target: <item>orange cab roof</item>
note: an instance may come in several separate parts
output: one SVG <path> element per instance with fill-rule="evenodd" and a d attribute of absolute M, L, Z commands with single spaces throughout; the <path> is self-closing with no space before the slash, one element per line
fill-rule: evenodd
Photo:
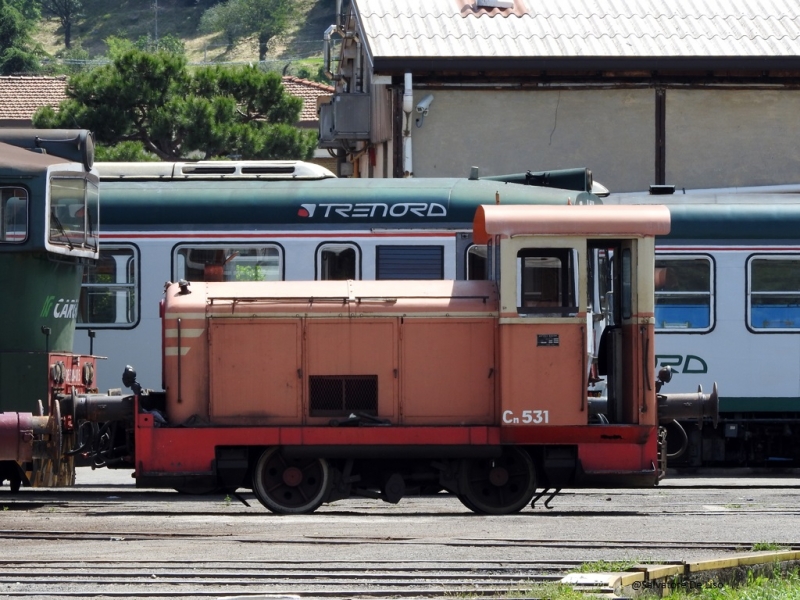
<path fill-rule="evenodd" d="M 659 205 L 483 205 L 478 207 L 473 224 L 473 243 L 485 244 L 495 235 L 511 236 L 540 234 L 553 235 L 625 235 L 646 236 L 667 235 L 670 229 L 670 214 L 667 207 Z"/>

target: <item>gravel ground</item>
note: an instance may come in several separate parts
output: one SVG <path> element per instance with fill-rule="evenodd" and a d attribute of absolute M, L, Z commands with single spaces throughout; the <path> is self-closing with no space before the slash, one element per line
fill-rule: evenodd
<path fill-rule="evenodd" d="M 170 491 L 136 490 L 128 472 L 80 470 L 75 488 L 59 490 L 23 490 L 18 496 L 0 492 L 0 530 L 6 559 L 63 559 L 196 560 L 346 560 L 350 561 L 459 560 L 605 560 L 688 561 L 715 558 L 747 549 L 756 541 L 800 546 L 800 509 L 796 501 L 800 477 L 673 477 L 654 489 L 624 490 L 577 490 L 565 492 L 553 501 L 554 510 L 527 509 L 516 515 L 498 517 L 474 515 L 449 495 L 404 499 L 396 506 L 374 500 L 353 499 L 324 506 L 310 516 L 276 516 L 266 511 L 248 491 L 240 495 L 250 504 L 249 508 L 235 498 L 219 496 L 187 496 Z M 726 542 L 728 548 L 692 547 L 704 542 Z"/>

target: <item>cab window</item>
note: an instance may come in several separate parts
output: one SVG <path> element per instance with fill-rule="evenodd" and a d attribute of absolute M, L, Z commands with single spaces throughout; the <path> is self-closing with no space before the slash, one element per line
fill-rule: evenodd
<path fill-rule="evenodd" d="M 92 182 L 82 177 L 54 177 L 51 181 L 49 225 L 49 240 L 51 244 L 64 245 L 70 248 L 75 247 L 97 248 L 98 238 L 98 193 L 97 186 Z"/>
<path fill-rule="evenodd" d="M 575 251 L 568 249 L 524 249 L 517 254 L 517 303 L 518 313 L 522 315 L 569 316 L 577 314 L 576 290 Z"/>

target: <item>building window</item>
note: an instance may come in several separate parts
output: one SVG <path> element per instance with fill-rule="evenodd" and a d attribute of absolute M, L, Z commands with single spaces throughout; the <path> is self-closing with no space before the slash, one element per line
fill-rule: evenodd
<path fill-rule="evenodd" d="M 0 243 L 22 243 L 26 241 L 28 229 L 28 195 L 25 189 L 17 187 L 0 187 Z"/>
<path fill-rule="evenodd" d="M 519 314 L 547 316 L 569 316 L 577 314 L 578 310 L 576 299 L 576 260 L 575 251 L 568 249 L 522 249 L 517 256 L 517 305 Z"/>
<path fill-rule="evenodd" d="M 681 330 L 708 331 L 713 327 L 714 288 L 712 262 L 710 257 L 687 256 L 661 257 L 655 259 L 655 328 L 659 331 Z"/>
<path fill-rule="evenodd" d="M 748 262 L 748 291 L 747 306 L 748 325 L 752 330 L 761 331 L 790 330 L 800 330 L 800 257 L 782 255 L 752 257 Z"/>
<path fill-rule="evenodd" d="M 385 245 L 376 247 L 376 279 L 391 280 L 420 279 L 439 280 L 444 278 L 444 247 L 440 245 L 436 246 L 417 246 Z"/>
<path fill-rule="evenodd" d="M 319 246 L 317 253 L 317 280 L 353 280 L 360 279 L 360 250 L 356 245 L 344 243 L 330 243 Z"/>
<path fill-rule="evenodd" d="M 176 280 L 183 279 L 190 281 L 275 281 L 283 279 L 282 251 L 279 246 L 272 244 L 260 245 L 228 245 L 224 246 L 206 245 L 184 245 L 177 247 L 174 253 L 174 271 Z"/>
<path fill-rule="evenodd" d="M 97 263 L 85 266 L 79 305 L 78 325 L 83 327 L 124 328 L 132 327 L 138 322 L 137 261 L 136 248 L 127 246 L 102 246 Z"/>

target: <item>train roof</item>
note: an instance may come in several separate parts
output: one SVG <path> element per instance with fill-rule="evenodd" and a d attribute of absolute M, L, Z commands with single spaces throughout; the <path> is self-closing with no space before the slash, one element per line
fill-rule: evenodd
<path fill-rule="evenodd" d="M 475 216 L 473 230 L 473 241 L 477 244 L 485 244 L 495 235 L 509 236 L 542 234 L 547 235 L 630 235 L 647 236 L 666 235 L 670 229 L 670 214 L 664 206 L 623 205 L 611 206 L 588 205 L 582 206 L 500 206 L 480 206 Z"/>
<path fill-rule="evenodd" d="M 203 161 L 181 162 L 115 162 L 95 163 L 102 180 L 136 180 L 140 181 L 157 180 L 161 181 L 172 180 L 205 179 L 213 180 L 248 179 L 287 179 L 291 180 L 336 178 L 334 174 L 328 169 L 316 164 L 300 161 L 277 160 L 273 161 Z"/>
<path fill-rule="evenodd" d="M 600 202 L 596 197 L 584 192 L 520 185 L 503 182 L 449 178 L 370 179 L 344 179 L 326 178 L 317 180 L 237 180 L 215 181 L 199 180 L 165 181 L 101 180 L 100 187 L 103 229 L 121 231 L 140 230 L 255 229 L 261 226 L 319 229 L 332 228 L 414 228 L 422 226 L 445 228 L 470 228 L 477 207 L 483 204 L 558 204 Z"/>
<path fill-rule="evenodd" d="M 613 194 L 604 200 L 604 204 L 665 204 L 670 212 L 672 225 L 667 240 L 708 240 L 712 241 L 761 240 L 797 240 L 800 235 L 800 193 L 735 193 L 722 191 L 717 193 L 704 193 L 664 195 L 632 194 Z"/>
<path fill-rule="evenodd" d="M 40 173 L 55 165 L 63 165 L 67 171 L 70 165 L 75 164 L 68 160 L 44 153 L 34 152 L 12 145 L 0 142 L 0 172 L 4 175 L 27 175 Z"/>
<path fill-rule="evenodd" d="M 628 193 L 611 194 L 603 199 L 604 204 L 650 204 L 675 205 L 749 205 L 762 204 L 766 205 L 781 204 L 800 204 L 800 193 L 796 191 L 788 192 L 777 192 L 773 191 L 765 192 L 750 191 L 746 192 L 726 191 L 705 192 L 701 190 L 684 193 L 666 194 Z"/>

